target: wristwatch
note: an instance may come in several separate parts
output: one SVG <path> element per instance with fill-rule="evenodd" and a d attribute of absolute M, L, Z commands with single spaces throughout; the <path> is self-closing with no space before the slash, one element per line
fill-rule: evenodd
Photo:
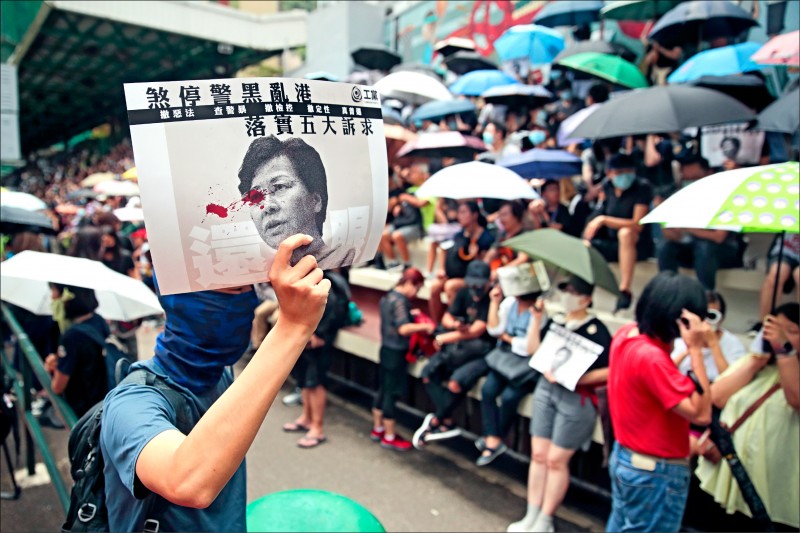
<path fill-rule="evenodd" d="M 776 357 L 783 358 L 792 356 L 796 354 L 796 351 L 790 342 L 787 341 L 785 344 L 775 351 Z"/>

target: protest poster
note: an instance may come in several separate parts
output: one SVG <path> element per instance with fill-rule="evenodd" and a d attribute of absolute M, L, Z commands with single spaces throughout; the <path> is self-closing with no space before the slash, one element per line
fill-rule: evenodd
<path fill-rule="evenodd" d="M 272 78 L 237 78 L 125 84 L 124 88 L 145 221 L 160 292 L 168 294 L 223 288 L 265 281 L 279 242 L 294 233 L 305 233 L 315 238 L 312 244 L 295 254 L 294 261 L 305 254 L 314 255 L 323 270 L 370 260 L 377 250 L 387 211 L 388 195 L 387 157 L 379 95 L 370 87 L 316 80 Z"/>
<path fill-rule="evenodd" d="M 584 337 L 579 335 L 556 323 L 552 323 L 536 352 L 531 357 L 529 364 L 532 368 L 543 374 L 548 371 L 552 373 L 558 383 L 570 390 L 574 391 L 578 381 L 582 377 L 603 351 L 602 346 Z"/>
<path fill-rule="evenodd" d="M 764 132 L 756 129 L 749 130 L 746 123 L 707 126 L 701 127 L 701 154 L 709 163 L 710 167 L 721 167 L 726 160 L 731 160 L 743 166 L 759 164 L 764 140 Z"/>

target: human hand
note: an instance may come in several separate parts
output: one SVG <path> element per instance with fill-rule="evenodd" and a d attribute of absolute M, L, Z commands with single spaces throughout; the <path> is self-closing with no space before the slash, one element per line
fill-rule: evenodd
<path fill-rule="evenodd" d="M 312 335 L 309 341 L 309 347 L 312 349 L 321 348 L 319 347 L 324 347 L 326 344 L 324 340 L 316 335 L 317 334 L 312 334 Z"/>
<path fill-rule="evenodd" d="M 503 299 L 503 295 L 502 290 L 499 285 L 497 285 L 491 289 L 489 294 L 491 302 L 500 303 Z"/>
<path fill-rule="evenodd" d="M 705 331 L 704 338 L 704 343 L 705 347 L 709 347 L 710 348 L 719 345 L 719 337 L 716 330 L 709 325 L 708 329 Z"/>
<path fill-rule="evenodd" d="M 436 273 L 436 278 L 440 280 L 444 280 L 446 277 L 446 273 L 444 269 L 439 269 Z"/>
<path fill-rule="evenodd" d="M 57 355 L 50 353 L 46 358 L 44 362 L 44 366 L 45 370 L 49 373 L 54 373 L 57 367 Z"/>
<path fill-rule="evenodd" d="M 695 349 L 703 348 L 708 330 L 711 330 L 710 326 L 697 315 L 683 308 L 680 319 L 676 320 L 679 328 L 680 334 L 688 349 L 697 348 Z"/>
<path fill-rule="evenodd" d="M 547 381 L 554 384 L 558 382 L 557 381 L 554 375 L 551 370 L 547 370 L 543 375 Z"/>
<path fill-rule="evenodd" d="M 311 332 L 317 327 L 325 307 L 330 287 L 330 281 L 323 278 L 323 272 L 317 265 L 316 259 L 310 255 L 305 256 L 293 266 L 289 265 L 292 254 L 299 247 L 309 245 L 313 239 L 309 235 L 295 234 L 281 242 L 269 272 L 270 281 L 275 292 L 280 306 L 281 314 L 279 319 L 281 322 L 300 326 Z"/>
<path fill-rule="evenodd" d="M 737 162 L 733 160 L 728 159 L 723 162 L 722 167 L 726 170 L 731 170 L 735 169 L 740 168 L 740 166 Z"/>
<path fill-rule="evenodd" d="M 432 324 L 428 323 L 430 324 L 425 324 L 425 327 L 424 332 L 428 334 L 428 335 L 432 335 L 434 332 L 436 328 L 436 324 Z"/>
<path fill-rule="evenodd" d="M 784 330 L 780 325 L 774 315 L 768 315 L 764 318 L 763 325 L 763 338 L 771 344 L 774 350 L 778 350 L 782 348 L 785 343 L 788 342 L 788 338 Z"/>
<path fill-rule="evenodd" d="M 531 312 L 532 318 L 537 324 L 540 323 L 542 318 L 545 307 L 544 306 L 544 298 L 539 297 L 531 308 Z"/>
<path fill-rule="evenodd" d="M 590 241 L 595 238 L 596 234 L 603 225 L 603 217 L 599 216 L 594 219 L 586 225 L 584 232 L 584 239 Z"/>

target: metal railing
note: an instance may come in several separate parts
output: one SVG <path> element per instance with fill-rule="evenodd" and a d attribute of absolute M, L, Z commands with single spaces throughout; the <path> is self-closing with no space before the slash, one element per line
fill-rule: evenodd
<path fill-rule="evenodd" d="M 35 450 L 38 448 L 65 513 L 68 509 L 70 501 L 70 492 L 65 484 L 38 420 L 33 414 L 31 406 L 32 400 L 31 392 L 34 374 L 48 396 L 55 411 L 68 430 L 72 429 L 78 420 L 73 410 L 60 395 L 54 393 L 51 387 L 51 378 L 44 367 L 41 357 L 9 307 L 1 303 L 3 319 L 13 333 L 23 356 L 19 360 L 20 368 L 16 370 L 2 349 L 0 355 L 7 374 L 14 377 L 14 387 L 15 395 L 22 404 L 24 414 L 26 465 L 29 476 L 35 474 Z"/>

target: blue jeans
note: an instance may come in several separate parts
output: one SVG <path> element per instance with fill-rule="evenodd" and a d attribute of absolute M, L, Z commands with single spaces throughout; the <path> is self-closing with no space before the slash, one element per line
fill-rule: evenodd
<path fill-rule="evenodd" d="M 688 496 L 691 472 L 688 466 L 658 462 L 653 472 L 634 467 L 631 463 L 632 452 L 616 442 L 609 464 L 612 492 L 612 510 L 606 526 L 607 532 L 624 532 L 628 531 L 647 532 L 679 532 Z"/>
<path fill-rule="evenodd" d="M 504 377 L 494 370 L 490 370 L 481 390 L 481 407 L 483 427 L 483 435 L 488 436 L 505 437 L 509 430 L 517 413 L 517 407 L 524 396 L 530 392 L 535 383 L 528 383 L 516 388 Z M 498 408 L 497 401 L 498 396 L 501 400 Z"/>

